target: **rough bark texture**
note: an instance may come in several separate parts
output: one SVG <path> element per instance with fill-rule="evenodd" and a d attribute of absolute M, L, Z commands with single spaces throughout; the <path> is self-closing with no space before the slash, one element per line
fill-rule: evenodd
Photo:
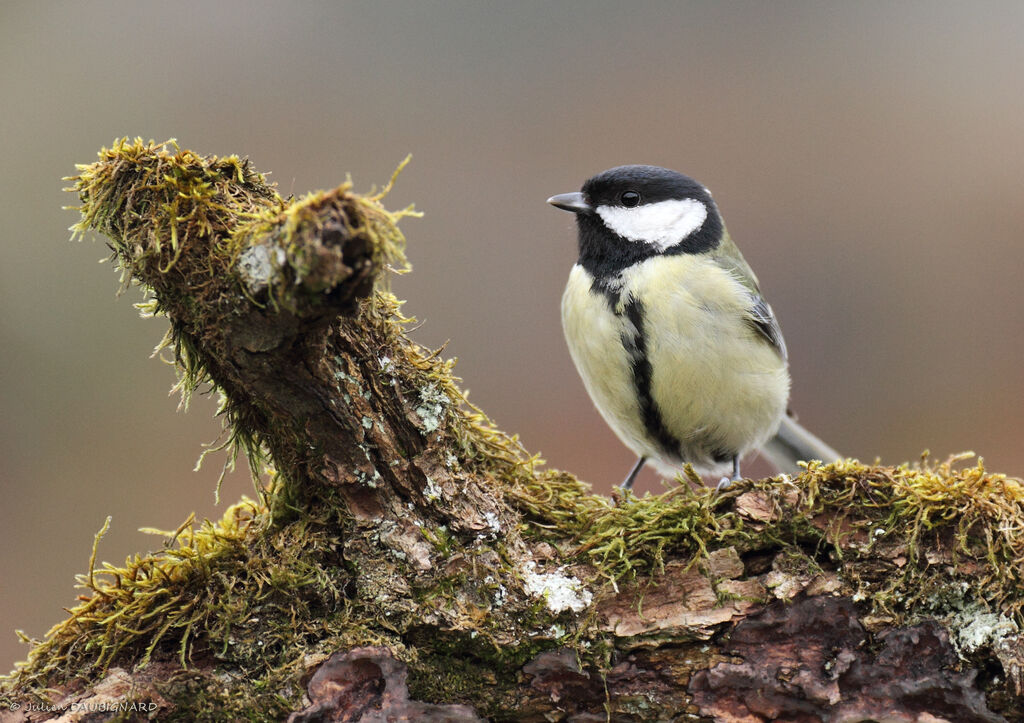
<path fill-rule="evenodd" d="M 399 720 L 434 722 L 470 722 L 483 720 L 466 705 L 437 705 L 409 700 L 406 667 L 395 659 L 387 648 L 370 647 L 355 649 L 334 655 L 317 669 L 307 688 L 311 704 L 306 708 L 289 716 L 288 723 L 311 723 L 324 720 L 380 722 Z"/>
<path fill-rule="evenodd" d="M 91 570 L 82 582 L 88 593 L 1 689 L 1 721 L 122 719 L 348 721 L 424 720 L 1021 721 L 1021 563 L 1024 489 L 1018 480 L 952 464 L 873 468 L 850 461 L 811 466 L 799 479 L 745 481 L 721 495 L 683 484 L 658 498 L 605 501 L 567 474 L 543 469 L 461 397 L 446 362 L 405 338 L 397 304 L 380 285 L 386 266 L 401 265 L 401 235 L 380 202 L 341 188 L 294 201 L 280 199 L 246 163 L 124 140 L 73 179 L 83 203 L 83 226 L 107 235 L 128 277 L 152 290 L 155 311 L 168 317 L 186 394 L 205 379 L 223 390 L 231 444 L 275 468 L 262 502 L 235 505 L 221 522 L 175 533 L 177 548 L 145 557 L 131 567 Z"/>

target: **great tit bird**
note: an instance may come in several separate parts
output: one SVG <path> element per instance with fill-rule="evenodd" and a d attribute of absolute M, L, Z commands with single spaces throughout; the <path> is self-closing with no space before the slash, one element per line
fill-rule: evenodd
<path fill-rule="evenodd" d="M 719 486 L 740 478 L 740 459 L 760 447 L 780 471 L 797 472 L 799 459 L 833 461 L 841 456 L 801 426 L 786 412 L 790 386 L 786 347 L 775 315 L 761 294 L 756 277 L 727 232 L 716 205 L 706 187 L 686 176 L 657 166 L 631 165 L 612 168 L 587 180 L 580 191 L 553 196 L 547 203 L 576 214 L 579 258 L 570 273 L 561 306 L 563 327 L 572 359 L 596 407 L 614 432 L 639 458 L 621 486 L 628 490 L 645 463 L 670 476 L 688 463 L 703 474 L 731 473 Z"/>

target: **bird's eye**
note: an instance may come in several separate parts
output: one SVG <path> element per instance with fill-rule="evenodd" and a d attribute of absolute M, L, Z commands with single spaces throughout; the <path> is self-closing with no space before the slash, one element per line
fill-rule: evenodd
<path fill-rule="evenodd" d="M 620 195 L 619 200 L 622 205 L 626 207 L 635 207 L 640 203 L 641 197 L 639 193 L 635 191 L 625 191 Z"/>

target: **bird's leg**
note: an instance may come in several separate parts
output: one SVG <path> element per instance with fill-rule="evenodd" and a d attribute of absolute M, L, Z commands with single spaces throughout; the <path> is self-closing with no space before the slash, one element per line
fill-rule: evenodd
<path fill-rule="evenodd" d="M 733 457 L 732 464 L 733 469 L 731 478 L 722 477 L 717 486 L 717 490 L 722 490 L 728 488 L 732 483 L 741 480 L 740 467 L 740 459 L 738 455 Z"/>
<path fill-rule="evenodd" d="M 624 481 L 620 484 L 620 488 L 624 490 L 630 490 L 632 487 L 639 472 L 645 463 L 647 458 L 643 456 L 640 456 Z"/>

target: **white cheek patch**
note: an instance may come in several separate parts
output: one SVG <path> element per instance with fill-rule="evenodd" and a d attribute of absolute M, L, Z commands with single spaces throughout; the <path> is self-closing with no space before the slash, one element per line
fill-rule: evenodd
<path fill-rule="evenodd" d="M 707 217 L 708 210 L 704 203 L 694 199 L 676 199 L 631 207 L 611 206 L 600 206 L 595 210 L 608 228 L 625 239 L 636 242 L 644 242 L 654 245 L 662 251 L 680 242 L 702 227 Z"/>

